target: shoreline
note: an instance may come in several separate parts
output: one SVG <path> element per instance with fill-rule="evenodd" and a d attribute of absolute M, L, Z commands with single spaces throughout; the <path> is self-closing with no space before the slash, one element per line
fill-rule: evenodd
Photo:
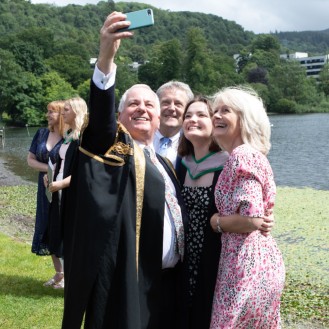
<path fill-rule="evenodd" d="M 33 183 L 23 179 L 20 177 L 16 175 L 6 167 L 6 162 L 0 155 L 0 186 L 12 186 L 25 185 L 29 185 L 33 184 Z"/>

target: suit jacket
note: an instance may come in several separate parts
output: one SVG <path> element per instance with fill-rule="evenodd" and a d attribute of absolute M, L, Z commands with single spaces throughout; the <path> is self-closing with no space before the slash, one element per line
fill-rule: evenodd
<path fill-rule="evenodd" d="M 161 298 L 162 251 L 165 196 L 165 185 L 162 177 L 151 161 L 134 143 L 130 135 L 121 124 L 117 125 L 115 114 L 114 86 L 107 90 L 100 90 L 91 82 L 89 123 L 82 136 L 81 147 L 75 162 L 71 182 L 69 201 L 72 206 L 66 213 L 64 235 L 65 280 L 63 328 L 68 329 L 80 328 L 85 313 L 85 328 L 140 329 L 157 329 L 161 320 L 158 315 Z M 174 184 L 179 188 L 178 182 L 174 180 Z M 174 175 L 170 170 L 169 175 Z"/>

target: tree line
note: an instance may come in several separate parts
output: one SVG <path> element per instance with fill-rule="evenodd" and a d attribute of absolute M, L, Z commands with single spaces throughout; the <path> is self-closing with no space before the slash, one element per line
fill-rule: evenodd
<path fill-rule="evenodd" d="M 307 78 L 305 72 L 298 63 L 280 59 L 282 45 L 275 34 L 264 34 L 256 35 L 243 29 L 240 25 L 214 15 L 186 12 L 172 12 L 152 7 L 155 15 L 155 25 L 135 32 L 134 38 L 123 42 L 117 61 L 118 69 L 116 92 L 118 99 L 124 91 L 134 83 L 147 83 L 155 90 L 163 83 L 172 79 L 184 81 L 189 84 L 194 92 L 210 95 L 223 86 L 241 84 L 249 84 L 255 88 L 264 99 L 269 112 L 290 113 L 322 112 L 329 111 L 329 80 L 328 67 L 322 72 L 319 81 Z M 49 102 L 56 99 L 65 99 L 78 95 L 88 100 L 89 85 L 92 72 L 90 58 L 97 57 L 99 30 L 105 17 L 113 10 L 127 12 L 144 8 L 144 4 L 101 1 L 96 5 L 70 5 L 63 7 L 41 4 L 31 4 L 29 0 L 1 0 L 0 8 L 0 120 L 16 125 L 44 125 L 46 106 Z M 138 62 L 138 70 L 131 67 L 131 62 Z M 233 59 L 233 54 L 239 54 L 237 58 Z"/>

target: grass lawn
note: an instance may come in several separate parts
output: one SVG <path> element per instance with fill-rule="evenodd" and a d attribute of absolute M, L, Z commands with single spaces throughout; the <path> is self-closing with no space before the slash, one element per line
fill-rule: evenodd
<path fill-rule="evenodd" d="M 44 282 L 54 275 L 50 257 L 38 257 L 30 253 L 30 247 L 27 243 L 19 242 L 1 234 L 0 237 L 0 294 L 0 328 L 5 329 L 9 328 L 32 329 L 60 328 L 63 306 L 63 291 L 55 290 L 51 288 L 42 287 Z"/>
<path fill-rule="evenodd" d="M 275 211 L 276 224 L 273 233 L 283 254 L 287 273 L 286 285 L 282 298 L 282 308 L 283 328 L 287 329 L 316 328 L 329 328 L 329 197 L 329 191 L 322 191 L 305 188 L 301 189 L 279 187 Z M 7 329 L 17 328 L 22 329 L 45 329 L 60 328 L 63 308 L 63 292 L 41 286 L 54 274 L 50 257 L 40 257 L 33 255 L 30 251 L 31 234 L 35 209 L 35 200 L 36 186 L 30 186 L 8 187 L 0 186 L 0 231 L 6 234 L 0 234 L 0 328 Z"/>

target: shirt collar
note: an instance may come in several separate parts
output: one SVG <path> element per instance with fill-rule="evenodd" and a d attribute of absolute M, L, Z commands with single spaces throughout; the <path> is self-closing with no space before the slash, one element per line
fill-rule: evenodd
<path fill-rule="evenodd" d="M 172 142 L 174 142 L 178 141 L 182 133 L 182 131 L 179 131 L 178 133 L 171 137 L 170 138 Z M 156 132 L 156 134 L 159 140 L 163 137 L 164 137 L 160 132 L 158 129 Z"/>

